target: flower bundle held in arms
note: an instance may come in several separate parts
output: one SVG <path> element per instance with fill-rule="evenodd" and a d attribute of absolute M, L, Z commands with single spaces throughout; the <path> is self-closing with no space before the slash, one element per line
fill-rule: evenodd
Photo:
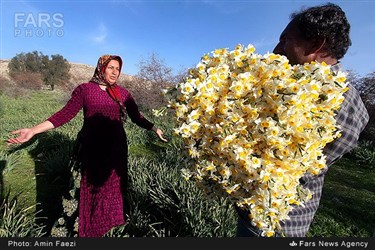
<path fill-rule="evenodd" d="M 264 236 L 273 236 L 276 231 L 281 231 L 280 222 L 288 219 L 288 213 L 293 209 L 293 205 L 303 206 L 312 196 L 311 192 L 300 185 L 299 179 L 306 173 L 318 174 L 326 165 L 322 151 L 326 144 L 340 136 L 340 132 L 335 120 L 335 113 L 339 108 L 344 99 L 343 93 L 347 91 L 346 76 L 344 72 L 332 72 L 328 64 L 313 62 L 308 64 L 291 66 L 285 56 L 269 53 L 262 55 L 255 53 L 255 49 L 251 44 L 246 47 L 239 45 L 233 50 L 218 49 L 209 54 L 204 55 L 195 68 L 190 70 L 189 75 L 185 81 L 177 85 L 177 90 L 169 100 L 168 106 L 175 110 L 177 125 L 175 132 L 183 138 L 189 157 L 188 165 L 183 169 L 184 178 L 193 180 L 208 194 L 228 197 L 240 207 L 249 210 L 252 223 L 263 230 Z"/>

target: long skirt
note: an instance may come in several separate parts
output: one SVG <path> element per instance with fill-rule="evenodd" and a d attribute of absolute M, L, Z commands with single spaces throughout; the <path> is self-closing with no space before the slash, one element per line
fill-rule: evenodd
<path fill-rule="evenodd" d="M 84 126 L 77 138 L 73 154 L 69 163 L 71 168 L 72 176 L 70 183 L 70 190 L 68 194 L 64 195 L 62 202 L 63 208 L 63 214 L 56 222 L 51 231 L 51 236 L 60 237 L 103 237 L 111 228 L 128 223 L 128 217 L 125 210 L 124 199 L 128 184 L 127 163 L 127 149 L 126 136 L 122 126 L 119 128 L 118 126 L 112 127 L 113 134 L 105 134 L 105 136 L 93 135 L 92 131 L 87 131 Z"/>

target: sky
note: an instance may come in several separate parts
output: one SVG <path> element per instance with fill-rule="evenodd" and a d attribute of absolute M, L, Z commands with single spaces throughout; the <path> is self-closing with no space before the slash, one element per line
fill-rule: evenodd
<path fill-rule="evenodd" d="M 272 0 L 213 1 L 205 0 L 148 0 L 129 1 L 121 0 L 37 0 L 0 0 L 1 21 L 0 26 L 0 59 L 10 59 L 20 53 L 38 51 L 49 56 L 59 54 L 71 62 L 95 66 L 99 57 L 104 54 L 116 54 L 121 56 L 124 62 L 123 73 L 134 76 L 139 70 L 139 63 L 155 53 L 176 74 L 196 65 L 202 56 L 218 48 L 234 49 L 237 44 L 254 44 L 257 53 L 262 54 L 272 51 L 279 39 L 280 34 L 288 23 L 290 14 L 303 8 L 326 3 L 328 1 L 308 0 Z M 351 26 L 351 36 L 352 44 L 342 62 L 344 68 L 363 76 L 375 71 L 375 0 L 340 0 L 330 2 L 338 4 L 346 13 Z"/>

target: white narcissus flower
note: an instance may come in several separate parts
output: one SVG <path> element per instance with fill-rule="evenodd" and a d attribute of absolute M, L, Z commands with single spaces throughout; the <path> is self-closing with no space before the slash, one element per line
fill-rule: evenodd
<path fill-rule="evenodd" d="M 333 73 L 327 64 L 314 62 L 292 66 L 286 57 L 270 53 L 263 55 L 256 54 L 253 44 L 247 46 L 239 45 L 232 51 L 225 48 L 215 50 L 209 54 L 205 54 L 195 68 L 189 70 L 189 77 L 183 82 L 177 85 L 176 92 L 168 101 L 169 107 L 175 110 L 176 120 L 175 133 L 183 137 L 190 159 L 188 167 L 183 170 L 183 178 L 195 181 L 208 194 L 228 197 L 240 207 L 250 211 L 251 222 L 262 230 L 265 236 L 273 236 L 275 232 L 281 230 L 280 223 L 289 219 L 288 214 L 295 205 L 304 205 L 311 197 L 311 192 L 300 185 L 299 180 L 304 174 L 317 174 L 326 167 L 322 151 L 325 145 L 341 135 L 335 120 L 335 113 L 344 99 L 343 94 L 347 89 L 344 72 Z"/>

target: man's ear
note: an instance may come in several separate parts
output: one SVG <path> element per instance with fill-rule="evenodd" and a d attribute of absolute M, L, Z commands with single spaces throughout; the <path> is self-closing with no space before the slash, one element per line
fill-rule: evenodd
<path fill-rule="evenodd" d="M 327 52 L 325 48 L 326 40 L 326 39 L 322 37 L 318 37 L 312 41 L 310 45 L 309 52 L 313 54 L 327 54 Z"/>
<path fill-rule="evenodd" d="M 320 60 L 321 58 L 325 58 L 329 56 L 329 54 L 325 46 L 326 42 L 325 38 L 319 37 L 309 42 L 309 44 L 305 52 L 305 56 L 306 56 L 312 61 Z"/>

